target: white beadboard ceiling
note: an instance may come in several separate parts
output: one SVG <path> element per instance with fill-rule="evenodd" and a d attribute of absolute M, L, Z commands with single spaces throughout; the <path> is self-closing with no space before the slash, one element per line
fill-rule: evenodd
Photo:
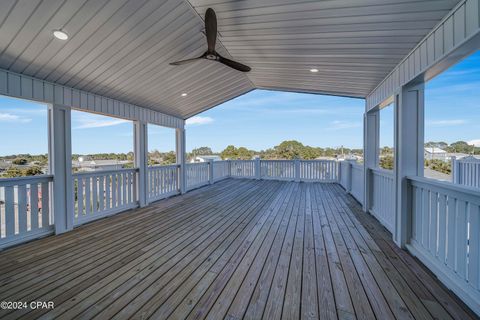
<path fill-rule="evenodd" d="M 255 88 L 261 88 L 362 97 L 366 97 L 409 51 L 457 4 L 459 0 L 327 0 L 320 1 L 262 0 L 23 0 L 0 0 L 0 68 L 102 95 L 183 118 L 187 118 Z M 194 57 L 204 52 L 206 48 L 202 18 L 208 6 L 214 8 L 217 14 L 219 29 L 218 51 L 252 67 L 252 71 L 245 75 L 215 62 L 203 61 L 186 66 L 170 66 L 168 62 Z M 66 30 L 70 38 L 65 42 L 55 39 L 51 32 L 56 29 Z M 318 73 L 309 73 L 310 68 L 320 69 Z M 189 93 L 186 97 L 180 97 L 183 92 Z"/>

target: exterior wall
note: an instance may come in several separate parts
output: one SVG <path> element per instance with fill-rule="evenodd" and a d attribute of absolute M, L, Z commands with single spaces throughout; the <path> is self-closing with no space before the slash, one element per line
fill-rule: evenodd
<path fill-rule="evenodd" d="M 55 104 L 95 113 L 113 116 L 135 121 L 143 121 L 167 127 L 176 128 L 183 128 L 185 120 L 152 110 L 102 96 L 56 84 L 0 69 L 0 94 L 13 97 L 26 99 Z"/>
<path fill-rule="evenodd" d="M 367 111 L 372 109 L 379 105 L 390 97 L 402 86 L 418 78 L 420 82 L 429 80 L 460 60 L 478 49 L 477 41 L 471 41 L 480 39 L 479 8 L 479 0 L 464 0 L 459 3 L 394 69 L 367 97 Z"/>

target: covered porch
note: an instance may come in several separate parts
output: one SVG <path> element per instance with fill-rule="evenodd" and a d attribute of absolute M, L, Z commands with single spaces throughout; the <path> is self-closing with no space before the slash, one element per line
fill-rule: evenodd
<path fill-rule="evenodd" d="M 401 1 L 379 0 L 283 1 L 133 0 L 69 1 L 1 1 L 0 5 L 0 95 L 48 103 L 48 175 L 0 179 L 0 295 L 4 301 L 54 301 L 55 309 L 13 308 L 0 310 L 0 318 L 108 318 L 267 318 L 359 318 L 468 319 L 480 315 L 480 192 L 472 184 L 439 182 L 423 177 L 424 103 L 425 83 L 480 48 L 480 6 L 478 0 Z M 257 88 L 364 98 L 364 162 L 321 160 L 231 160 L 186 164 L 186 119 Z M 133 122 L 134 168 L 72 173 L 72 109 L 119 118 Z M 252 67 L 251 73 L 242 73 L 212 61 L 196 62 L 187 66 L 171 66 L 169 62 L 196 57 L 205 51 L 204 14 L 212 6 L 219 15 L 217 50 L 224 56 L 238 59 Z M 148 166 L 148 123 L 175 129 L 176 165 Z M 382 107 L 394 103 L 394 171 L 379 169 L 379 113 Z M 53 38 L 52 31 L 62 31 L 64 39 Z"/>
<path fill-rule="evenodd" d="M 124 319 L 196 319 L 200 318 L 221 319 L 332 318 L 351 319 L 470 319 L 475 317 L 463 303 L 447 289 L 417 260 L 395 245 L 389 232 L 371 216 L 363 212 L 360 205 L 337 184 L 287 182 L 229 178 L 213 185 L 80 227 L 59 236 L 45 238 L 1 253 L 1 299 L 8 301 L 54 301 L 55 309 L 1 311 L 5 319 L 53 318 Z"/>

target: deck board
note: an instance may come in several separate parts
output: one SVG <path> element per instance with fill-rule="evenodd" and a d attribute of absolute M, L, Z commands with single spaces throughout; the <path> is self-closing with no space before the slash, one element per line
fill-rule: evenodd
<path fill-rule="evenodd" d="M 0 252 L 0 299 L 10 301 L 54 301 L 55 309 L 0 310 L 1 319 L 108 319 L 244 319 L 435 319 L 467 319 L 476 317 L 422 265 L 414 258 L 394 245 L 388 232 L 373 217 L 362 212 L 358 203 L 336 184 L 305 183 L 228 179 L 207 187 L 91 223 L 59 236 L 51 236 Z"/>

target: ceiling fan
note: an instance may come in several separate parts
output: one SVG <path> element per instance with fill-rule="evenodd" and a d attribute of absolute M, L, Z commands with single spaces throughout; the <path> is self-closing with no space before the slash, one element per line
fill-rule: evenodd
<path fill-rule="evenodd" d="M 217 61 L 232 68 L 242 72 L 249 72 L 251 68 L 238 62 L 225 58 L 218 54 L 215 49 L 217 33 L 217 22 L 216 15 L 213 9 L 208 8 L 205 15 L 205 30 L 207 41 L 208 48 L 206 52 L 200 56 L 196 58 L 183 60 L 170 63 L 170 65 L 181 65 L 186 64 L 197 61 L 203 59 Z"/>

